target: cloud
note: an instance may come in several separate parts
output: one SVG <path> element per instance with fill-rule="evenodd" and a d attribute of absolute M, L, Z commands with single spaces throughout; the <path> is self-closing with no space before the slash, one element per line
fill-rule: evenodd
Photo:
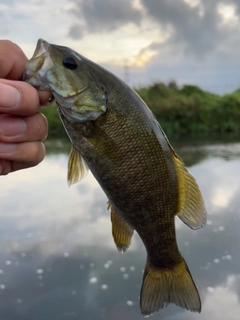
<path fill-rule="evenodd" d="M 56 8 L 56 0 L 49 0 L 47 3 L 39 0 L 30 1 L 2 0 L 0 6 L 0 12 L 2 27 L 0 31 L 1 38 L 7 38 L 21 46 L 29 58 L 32 54 L 38 38 L 42 38 L 52 43 L 67 46 L 98 63 L 106 65 L 120 77 L 124 74 L 124 66 L 128 66 L 128 83 L 132 86 L 146 85 L 155 81 L 167 81 L 175 79 L 179 85 L 190 83 L 200 86 L 204 89 L 217 93 L 231 92 L 239 87 L 240 75 L 238 71 L 240 67 L 240 35 L 240 2 L 236 0 L 180 0 L 176 1 L 170 0 L 135 0 L 131 1 L 97 0 L 84 1 L 80 0 L 61 0 Z"/>
<path fill-rule="evenodd" d="M 228 8 L 231 8 L 235 15 L 235 24 L 231 23 L 231 19 L 227 19 L 228 23 L 222 24 L 226 15 L 220 14 L 218 1 L 203 0 L 194 6 L 189 5 L 186 1 L 180 0 L 182 1 L 165 0 L 161 1 L 154 0 L 152 1 L 142 0 L 148 14 L 153 18 L 161 25 L 172 29 L 171 37 L 163 44 L 159 45 L 159 50 L 167 46 L 169 46 L 183 50 L 185 55 L 193 55 L 198 58 L 203 58 L 208 53 L 221 49 L 222 42 L 228 42 L 234 39 L 236 40 L 235 35 L 232 31 L 240 31 L 239 18 L 239 14 L 236 10 L 236 3 L 232 2 L 230 7 L 228 2 L 223 0 L 220 4 L 226 8 L 226 4 L 228 4 Z"/>
<path fill-rule="evenodd" d="M 74 7 L 71 11 L 77 18 L 82 17 L 84 20 L 86 32 L 90 33 L 95 32 L 100 33 L 104 31 L 112 31 L 117 29 L 124 25 L 129 23 L 134 24 L 140 24 L 142 17 L 142 12 L 127 0 L 117 1 L 111 0 L 107 0 L 97 1 L 99 0 L 79 1 L 73 0 Z M 71 28 L 69 34 L 71 36 L 75 39 L 76 35 Z"/>
<path fill-rule="evenodd" d="M 71 38 L 75 40 L 82 38 L 84 34 L 84 31 L 82 29 L 82 25 L 76 23 L 74 24 L 70 27 L 69 33 L 68 33 Z"/>
<path fill-rule="evenodd" d="M 120 2 L 109 0 L 100 1 L 94 0 L 87 2 L 72 0 L 73 7 L 69 12 L 72 18 L 71 25 L 68 30 L 69 39 L 76 41 L 81 39 L 81 47 L 78 51 L 87 50 L 83 53 L 98 63 L 110 64 L 110 70 L 114 69 L 120 77 L 123 73 L 123 66 L 129 66 L 129 84 L 135 86 L 145 85 L 155 81 L 167 81 L 175 79 L 179 85 L 190 83 L 200 86 L 204 89 L 218 93 L 230 92 L 238 88 L 240 81 L 240 75 L 237 71 L 240 66 L 239 58 L 240 52 L 240 40 L 238 36 L 240 32 L 240 3 L 236 0 L 227 1 L 207 0 L 165 0 L 159 1 L 135 0 L 130 3 L 126 1 Z M 97 44 L 97 50 L 94 49 Z"/>
<path fill-rule="evenodd" d="M 11 7 L 16 1 L 17 0 L 1 0 L 1 2 L 0 6 L 2 7 L 7 6 Z"/>
<path fill-rule="evenodd" d="M 143 0 L 137 2 L 135 1 L 131 4 L 126 0 L 120 2 L 111 0 L 107 0 L 101 1 L 94 0 L 90 1 L 73 1 L 75 7 L 71 11 L 81 23 L 73 25 L 70 30 L 69 35 L 75 39 L 82 36 L 82 23 L 86 34 L 97 33 L 101 33 L 105 31 L 114 31 L 126 25 L 131 24 L 137 25 L 140 31 L 142 26 L 149 20 L 153 19 L 158 23 L 158 27 L 163 28 L 164 32 L 168 34 L 170 30 L 171 36 L 164 42 L 155 42 L 151 45 L 160 51 L 170 47 L 183 51 L 185 55 L 194 55 L 195 57 L 202 58 L 208 53 L 218 50 L 221 46 L 222 41 L 226 42 L 238 40 L 233 31 L 240 31 L 239 21 L 240 5 L 237 1 L 226 1 L 219 2 L 215 0 L 210 1 L 206 0 L 199 1 L 183 0 L 176 1 L 172 0 L 165 0 L 161 1 L 155 0 L 151 1 Z M 233 24 L 233 15 L 235 19 Z"/>
<path fill-rule="evenodd" d="M 215 0 L 181 0 L 177 1 L 171 0 L 165 0 L 161 1 L 155 0 L 150 1 L 144 0 L 135 1 L 131 4 L 126 0 L 120 2 L 111 0 L 107 0 L 101 1 L 93 0 L 91 1 L 73 1 L 75 7 L 70 12 L 77 18 L 75 23 L 70 27 L 69 34 L 73 39 L 81 38 L 84 34 L 99 34 L 106 31 L 112 32 L 130 24 L 137 25 L 139 32 L 151 26 L 149 23 L 151 20 L 156 22 L 155 28 L 161 28 L 163 34 L 168 35 L 164 40 L 155 38 L 148 47 L 143 46 L 139 48 L 139 55 L 143 49 L 145 50 L 157 50 L 160 56 L 166 57 L 168 55 L 171 60 L 175 56 L 181 57 L 192 56 L 200 60 L 204 59 L 207 54 L 218 52 L 235 54 L 236 50 L 232 50 L 236 44 L 240 44 L 240 40 L 237 36 L 240 30 L 240 24 L 239 20 L 240 10 L 240 3 L 236 0 L 228 1 L 224 0 L 220 2 Z M 135 37 L 132 37 L 132 41 L 135 42 Z"/>

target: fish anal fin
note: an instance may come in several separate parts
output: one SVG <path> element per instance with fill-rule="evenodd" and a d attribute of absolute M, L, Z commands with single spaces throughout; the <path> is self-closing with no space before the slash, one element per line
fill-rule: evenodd
<path fill-rule="evenodd" d="M 146 266 L 143 278 L 143 281 L 140 298 L 140 305 L 141 311 L 144 316 L 148 316 L 168 305 L 170 302 L 185 309 L 195 312 L 201 312 L 201 302 L 198 291 L 193 280 L 187 265 L 183 258 L 173 269 L 159 269 L 150 265 L 149 260 L 147 260 Z"/>
<path fill-rule="evenodd" d="M 179 195 L 178 210 L 177 214 L 180 219 L 187 225 L 192 229 L 196 229 L 200 228 L 204 226 L 206 222 L 206 212 L 203 199 L 201 193 L 197 184 L 195 180 L 191 174 L 187 170 L 184 166 L 180 158 L 175 157 L 175 163 L 177 172 L 179 189 Z"/>
<path fill-rule="evenodd" d="M 108 209 L 111 213 L 112 231 L 113 238 L 117 248 L 120 253 L 124 253 L 128 248 L 130 245 L 132 236 L 134 232 L 134 231 L 121 217 L 114 206 L 109 202 L 108 205 Z"/>
<path fill-rule="evenodd" d="M 84 178 L 87 174 L 88 170 L 88 168 L 86 164 L 81 156 L 74 146 L 72 146 L 68 162 L 68 174 L 67 176 L 68 184 L 71 185 L 79 181 Z"/>

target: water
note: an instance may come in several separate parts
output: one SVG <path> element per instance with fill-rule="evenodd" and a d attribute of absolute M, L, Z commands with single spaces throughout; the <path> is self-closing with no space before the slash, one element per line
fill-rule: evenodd
<path fill-rule="evenodd" d="M 138 320 L 143 319 L 139 310 L 139 295 L 146 255 L 144 247 L 135 233 L 130 250 L 123 254 L 118 253 L 112 240 L 109 214 L 106 209 L 106 198 L 91 174 L 79 183 L 69 188 L 66 181 L 69 144 L 47 141 L 48 155 L 43 163 L 35 168 L 18 172 L 1 178 L 0 247 L 0 319 L 17 320 L 56 320 L 64 319 L 99 320 Z M 184 146 L 180 144 L 176 151 L 181 155 L 189 170 L 197 180 L 204 197 L 208 215 L 208 223 L 202 230 L 192 231 L 177 218 L 176 223 L 179 247 L 187 262 L 197 285 L 202 299 L 202 314 L 195 314 L 171 305 L 151 317 L 151 319 L 192 320 L 225 319 L 232 320 L 239 319 L 240 309 L 240 181 L 240 142 L 232 143 L 202 144 L 191 143 Z"/>

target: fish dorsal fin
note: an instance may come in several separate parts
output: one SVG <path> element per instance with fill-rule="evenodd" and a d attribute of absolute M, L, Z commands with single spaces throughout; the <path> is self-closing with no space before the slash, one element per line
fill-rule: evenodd
<path fill-rule="evenodd" d="M 88 170 L 88 168 L 85 162 L 79 153 L 75 148 L 76 147 L 72 146 L 68 162 L 68 173 L 67 178 L 69 186 L 79 181 L 84 178 L 87 174 Z"/>
<path fill-rule="evenodd" d="M 112 234 L 117 248 L 120 253 L 124 253 L 128 248 L 130 245 L 132 236 L 134 232 L 134 231 L 121 217 L 114 206 L 113 206 L 111 202 L 108 202 L 108 210 L 109 210 L 111 214 L 112 230 Z"/>
<path fill-rule="evenodd" d="M 174 154 L 174 158 L 177 171 L 178 180 L 179 188 L 179 200 L 178 211 L 177 215 L 182 221 L 192 229 L 196 229 L 200 228 L 204 226 L 206 222 L 206 212 L 203 199 L 201 193 L 197 184 L 195 180 L 192 175 L 191 176 L 184 166 L 182 161 L 180 157 L 179 157 Z"/>

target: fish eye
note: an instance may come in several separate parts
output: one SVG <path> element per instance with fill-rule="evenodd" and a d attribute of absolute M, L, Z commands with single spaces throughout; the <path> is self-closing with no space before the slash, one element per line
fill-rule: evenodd
<path fill-rule="evenodd" d="M 63 66 L 67 68 L 68 69 L 73 70 L 77 69 L 78 65 L 77 60 L 72 57 L 67 56 L 63 58 Z"/>

